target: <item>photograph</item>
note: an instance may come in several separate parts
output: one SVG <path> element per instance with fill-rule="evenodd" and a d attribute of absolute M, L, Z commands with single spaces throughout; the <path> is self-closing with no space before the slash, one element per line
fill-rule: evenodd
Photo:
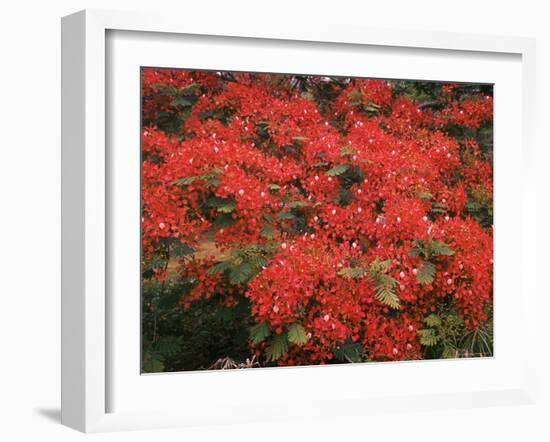
<path fill-rule="evenodd" d="M 446 4 L 432 0 L 380 2 L 255 2 L 218 0 L 194 2 L 116 0 L 54 1 L 22 0 L 3 4 L 2 135 L 2 305 L 1 442 L 183 442 L 363 441 L 436 442 L 550 442 L 550 352 L 548 275 L 550 242 L 550 151 L 546 124 L 550 119 L 550 28 L 544 2 L 463 1 Z"/>
<path fill-rule="evenodd" d="M 140 70 L 141 105 L 141 374 L 150 373 L 493 357 L 493 84 L 405 79 L 363 78 L 305 74 L 217 71 L 142 66 Z"/>

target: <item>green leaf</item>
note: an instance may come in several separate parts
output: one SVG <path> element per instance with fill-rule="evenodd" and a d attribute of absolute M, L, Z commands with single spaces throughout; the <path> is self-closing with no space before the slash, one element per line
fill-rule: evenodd
<path fill-rule="evenodd" d="M 248 260 L 249 263 L 258 268 L 261 267 L 265 266 L 267 263 L 267 261 L 265 257 L 261 255 L 257 255 L 250 257 Z"/>
<path fill-rule="evenodd" d="M 279 190 L 281 189 L 281 186 L 277 184 L 269 184 L 268 187 L 268 189 L 272 191 Z"/>
<path fill-rule="evenodd" d="M 442 353 L 442 358 L 446 359 L 450 359 L 457 358 L 457 350 L 454 348 L 450 346 L 445 346 Z"/>
<path fill-rule="evenodd" d="M 308 205 L 307 203 L 303 201 L 297 200 L 298 201 L 293 201 L 288 203 L 287 206 L 290 208 L 296 208 L 303 207 Z"/>
<path fill-rule="evenodd" d="M 425 318 L 424 321 L 425 324 L 430 327 L 438 327 L 440 326 L 442 322 L 440 317 L 438 315 L 434 314 L 431 314 Z"/>
<path fill-rule="evenodd" d="M 223 169 L 219 167 L 215 167 L 217 168 L 213 168 L 208 172 L 203 175 L 202 178 L 206 179 L 219 176 L 219 175 L 223 173 Z"/>
<path fill-rule="evenodd" d="M 314 166 L 312 167 L 317 168 L 324 167 L 330 164 L 327 162 L 318 162 L 312 165 Z"/>
<path fill-rule="evenodd" d="M 345 267 L 347 268 L 342 268 L 338 273 L 338 275 L 343 276 L 350 279 L 360 278 L 364 276 L 367 272 L 367 270 L 363 268 L 359 267 Z"/>
<path fill-rule="evenodd" d="M 305 344 L 308 340 L 308 337 L 302 325 L 294 323 L 288 327 L 288 341 L 294 344 L 301 346 Z"/>
<path fill-rule="evenodd" d="M 454 255 L 454 251 L 452 250 L 448 244 L 442 242 L 436 241 L 431 241 L 431 249 L 433 254 L 438 255 L 450 256 Z"/>
<path fill-rule="evenodd" d="M 215 315 L 216 319 L 218 319 L 224 322 L 228 322 L 233 320 L 235 315 L 235 310 L 234 308 L 226 307 L 221 307 L 216 311 Z"/>
<path fill-rule="evenodd" d="M 419 240 L 414 240 L 413 243 L 413 248 L 409 251 L 409 255 L 412 257 L 417 257 L 422 256 L 426 259 L 430 259 L 429 248 L 429 241 Z"/>
<path fill-rule="evenodd" d="M 307 139 L 307 137 L 303 136 L 296 136 L 292 137 L 293 140 L 298 141 L 302 141 Z"/>
<path fill-rule="evenodd" d="M 223 171 L 221 168 L 213 168 L 208 172 L 207 172 L 200 176 L 201 179 L 206 180 L 207 184 L 214 181 L 214 180 L 218 180 Z"/>
<path fill-rule="evenodd" d="M 414 240 L 413 243 L 414 247 L 409 251 L 409 256 L 423 256 L 426 261 L 437 255 L 450 256 L 454 255 L 454 251 L 450 247 L 449 245 L 443 242 L 434 240 Z"/>
<path fill-rule="evenodd" d="M 214 222 L 214 225 L 219 228 L 222 228 L 229 227 L 235 224 L 236 221 L 233 218 L 230 214 L 222 214 L 216 218 Z"/>
<path fill-rule="evenodd" d="M 422 191 L 418 193 L 418 196 L 420 200 L 429 200 L 434 196 L 428 191 Z"/>
<path fill-rule="evenodd" d="M 224 213 L 231 213 L 235 210 L 236 206 L 236 203 L 232 201 L 231 201 L 217 208 L 218 213 L 219 212 Z"/>
<path fill-rule="evenodd" d="M 400 300 L 395 292 L 396 280 L 388 275 L 378 275 L 375 280 L 376 299 L 393 309 L 399 309 L 400 305 Z"/>
<path fill-rule="evenodd" d="M 493 328 L 492 321 L 490 320 L 484 324 L 480 324 L 474 329 L 468 332 L 461 341 L 460 346 L 465 349 L 471 354 L 475 354 L 485 356 L 493 356 Z"/>
<path fill-rule="evenodd" d="M 260 233 L 261 236 L 267 239 L 271 239 L 273 238 L 274 230 L 275 230 L 272 224 L 265 222 L 263 225 L 261 230 Z"/>
<path fill-rule="evenodd" d="M 400 300 L 395 292 L 395 288 L 397 285 L 397 281 L 389 275 L 383 273 L 391 266 L 393 260 L 386 260 L 382 261 L 377 257 L 370 265 L 368 270 L 370 278 L 375 286 L 376 294 L 375 296 L 377 300 L 394 309 L 398 309 L 400 306 Z"/>
<path fill-rule="evenodd" d="M 198 176 L 192 176 L 190 177 L 185 177 L 179 178 L 176 182 L 177 185 L 184 186 L 191 184 L 199 178 Z"/>
<path fill-rule="evenodd" d="M 188 107 L 186 106 L 191 106 L 193 103 L 194 102 L 187 98 L 182 96 L 179 96 L 175 98 L 175 99 L 171 101 L 171 105 L 175 107 L 177 106 Z"/>
<path fill-rule="evenodd" d="M 373 273 L 381 273 L 388 269 L 391 265 L 392 264 L 392 260 L 386 260 L 382 261 L 378 258 L 376 258 L 370 265 L 370 272 Z"/>
<path fill-rule="evenodd" d="M 434 281 L 436 269 L 435 265 L 431 262 L 425 261 L 421 267 L 419 268 L 416 276 L 419 283 L 424 284 L 429 284 Z"/>
<path fill-rule="evenodd" d="M 328 170 L 326 173 L 329 176 L 338 176 L 344 173 L 348 170 L 350 166 L 347 164 L 339 164 Z"/>
<path fill-rule="evenodd" d="M 142 369 L 143 373 L 158 373 L 164 371 L 164 364 L 160 356 L 156 355 L 149 351 L 146 351 L 143 356 Z"/>
<path fill-rule="evenodd" d="M 333 350 L 334 357 L 339 360 L 345 362 L 361 362 L 364 351 L 363 346 L 359 343 L 355 343 L 348 339 L 345 343 L 339 346 Z"/>
<path fill-rule="evenodd" d="M 275 216 L 279 219 L 291 219 L 295 218 L 295 215 L 293 213 L 289 212 L 280 212 Z"/>
<path fill-rule="evenodd" d="M 286 333 L 283 333 L 280 335 L 275 334 L 267 350 L 267 358 L 268 362 L 271 361 L 275 361 L 279 359 L 288 352 L 288 343 Z"/>
<path fill-rule="evenodd" d="M 271 333 L 269 328 L 266 322 L 262 322 L 255 325 L 250 329 L 250 338 L 253 344 L 258 344 L 264 341 Z"/>
<path fill-rule="evenodd" d="M 180 257 L 189 255 L 195 253 L 196 250 L 188 245 L 184 243 L 178 243 L 176 244 L 175 244 L 172 250 L 172 254 L 177 257 Z"/>
<path fill-rule="evenodd" d="M 164 84 L 159 83 L 155 83 L 151 85 L 151 89 L 155 90 L 158 93 L 162 95 L 174 95 L 178 92 L 176 88 L 172 86 L 168 86 Z"/>
<path fill-rule="evenodd" d="M 364 111 L 372 113 L 378 112 L 380 106 L 376 105 L 373 103 L 370 104 L 365 106 L 364 107 Z"/>
<path fill-rule="evenodd" d="M 223 272 L 231 268 L 233 266 L 232 265 L 231 261 L 222 261 L 213 266 L 208 269 L 207 268 L 206 274 L 210 276 L 219 273 Z"/>
<path fill-rule="evenodd" d="M 419 257 L 423 252 L 420 248 L 416 247 L 412 247 L 409 252 L 409 256 L 414 257 Z"/>
<path fill-rule="evenodd" d="M 228 201 L 227 199 L 215 196 L 211 196 L 206 199 L 206 206 L 209 207 L 220 207 L 226 204 Z"/>
<path fill-rule="evenodd" d="M 164 336 L 156 343 L 155 348 L 156 351 L 163 356 L 173 356 L 180 352 L 182 346 L 182 342 L 183 338 L 174 336 Z"/>
<path fill-rule="evenodd" d="M 352 91 L 348 94 L 348 97 L 353 100 L 360 100 L 362 97 L 361 91 L 357 89 L 356 89 Z"/>
<path fill-rule="evenodd" d="M 352 148 L 348 146 L 345 146 L 340 149 L 340 155 L 341 157 L 350 156 L 354 154 L 355 152 Z"/>
<path fill-rule="evenodd" d="M 250 279 L 254 275 L 255 271 L 252 265 L 248 262 L 244 262 L 239 265 L 231 268 L 229 274 L 230 283 L 234 285 L 242 284 Z"/>
<path fill-rule="evenodd" d="M 157 302 L 157 306 L 159 310 L 166 310 L 175 308 L 178 304 L 181 298 L 181 293 L 175 290 L 171 290 L 165 293 L 161 293 L 159 298 Z"/>
<path fill-rule="evenodd" d="M 421 329 L 417 331 L 417 332 L 419 336 L 420 344 L 424 346 L 432 346 L 436 345 L 439 341 L 440 337 L 436 334 L 434 329 Z"/>
<path fill-rule="evenodd" d="M 188 95 L 193 94 L 199 89 L 199 85 L 196 83 L 192 83 L 180 89 L 178 93 Z"/>

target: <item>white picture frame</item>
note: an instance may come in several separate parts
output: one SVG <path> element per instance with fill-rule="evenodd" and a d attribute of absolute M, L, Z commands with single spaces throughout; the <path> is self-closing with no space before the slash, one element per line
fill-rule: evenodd
<path fill-rule="evenodd" d="M 62 19 L 62 369 L 62 423 L 84 432 L 194 425 L 221 422 L 244 422 L 302 416 L 317 416 L 363 414 L 375 409 L 391 412 L 410 409 L 426 409 L 530 403 L 536 399 L 534 343 L 536 307 L 535 264 L 526 258 L 536 256 L 535 176 L 534 172 L 535 44 L 533 39 L 408 31 L 394 31 L 309 24 L 297 28 L 284 24 L 270 25 L 247 22 L 216 22 L 198 18 L 184 25 L 175 17 L 93 10 L 85 10 Z M 121 32 L 137 31 L 176 35 L 215 36 L 227 39 L 259 39 L 297 44 L 301 42 L 394 48 L 474 53 L 481 60 L 485 54 L 509 54 L 520 57 L 521 69 L 521 148 L 518 152 L 522 165 L 520 238 L 521 274 L 517 282 L 521 292 L 518 303 L 518 318 L 524 344 L 517 376 L 506 385 L 452 393 L 431 391 L 427 394 L 391 394 L 373 397 L 361 393 L 353 397 L 335 394 L 326 400 L 311 399 L 307 413 L 299 406 L 285 408 L 263 404 L 239 404 L 235 412 L 214 411 L 210 415 L 198 407 L 194 414 L 183 408 L 169 407 L 157 410 L 111 411 L 108 397 L 113 386 L 110 379 L 112 360 L 108 330 L 112 318 L 108 296 L 108 253 L 111 230 L 107 227 L 109 215 L 108 154 L 106 122 L 108 118 L 106 69 L 108 62 L 107 34 L 112 31 Z M 284 370 L 284 377 L 301 382 L 323 367 Z M 242 385 L 260 383 L 272 375 L 254 374 L 255 381 L 247 381 L 247 370 L 236 375 Z M 208 373 L 210 383 L 220 385 L 227 373 Z M 378 372 L 393 370 L 386 364 L 369 364 Z M 369 368 L 362 364 L 351 368 L 356 373 Z M 456 370 L 476 370 L 461 365 Z"/>

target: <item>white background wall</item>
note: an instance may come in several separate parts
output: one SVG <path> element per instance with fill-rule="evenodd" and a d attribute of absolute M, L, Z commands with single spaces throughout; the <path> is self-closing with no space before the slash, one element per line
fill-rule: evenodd
<path fill-rule="evenodd" d="M 550 412 L 550 382 L 541 375 L 539 404 L 534 406 L 367 416 L 363 419 L 303 422 L 290 422 L 223 427 L 109 434 L 86 436 L 59 426 L 60 285 L 60 17 L 83 8 L 100 8 L 130 10 L 152 10 L 181 15 L 182 24 L 199 14 L 223 15 L 230 21 L 232 15 L 243 15 L 253 20 L 285 21 L 293 20 L 345 23 L 377 27 L 534 36 L 538 45 L 539 205 L 539 324 L 540 372 L 550 372 L 550 335 L 545 318 L 549 303 L 545 281 L 549 238 L 545 225 L 549 225 L 547 169 L 548 145 L 550 58 L 550 14 L 544 9 L 546 1 L 524 0 L 520 2 L 465 0 L 451 2 L 421 0 L 304 2 L 280 0 L 271 2 L 215 1 L 71 0 L 44 1 L 21 0 L 3 3 L 0 15 L 0 150 L 0 434 L 3 441 L 36 440 L 78 441 L 89 437 L 99 441 L 189 440 L 259 441 L 302 440 L 456 440 L 550 440 L 550 430 L 547 423 Z"/>

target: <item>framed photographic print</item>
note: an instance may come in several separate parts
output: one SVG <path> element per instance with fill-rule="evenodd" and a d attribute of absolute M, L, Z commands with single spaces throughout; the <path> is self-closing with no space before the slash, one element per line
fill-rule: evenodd
<path fill-rule="evenodd" d="M 201 22 L 183 26 L 169 18 L 88 10 L 63 19 L 63 365 L 62 421 L 83 432 L 368 413 L 372 409 L 401 410 L 532 402 L 534 387 L 532 351 L 534 282 L 532 262 L 535 232 L 532 120 L 534 93 L 534 42 L 528 39 L 343 28 L 257 28 L 247 23 L 224 24 Z"/>

